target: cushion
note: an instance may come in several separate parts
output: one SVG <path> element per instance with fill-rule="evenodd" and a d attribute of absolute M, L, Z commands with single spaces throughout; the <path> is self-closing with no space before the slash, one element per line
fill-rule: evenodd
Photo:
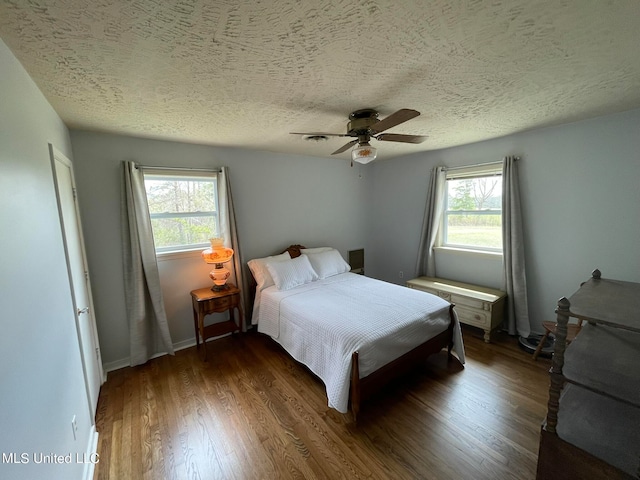
<path fill-rule="evenodd" d="M 320 279 L 322 279 L 339 274 L 349 272 L 351 268 L 347 262 L 342 257 L 338 250 L 333 249 L 326 251 L 306 254 L 313 268 L 318 275 Z"/>
<path fill-rule="evenodd" d="M 319 253 L 327 251 L 334 250 L 334 248 L 332 247 L 317 247 L 315 248 L 310 248 L 300 249 L 301 253 L 305 254 L 310 253 Z"/>
<path fill-rule="evenodd" d="M 286 252 L 283 254 L 250 260 L 248 265 L 257 283 L 256 291 L 258 292 L 274 284 L 273 278 L 267 268 L 267 264 L 271 262 L 278 262 L 290 260 L 290 255 Z"/>
<path fill-rule="evenodd" d="M 318 275 L 312 267 L 307 256 L 303 254 L 296 258 L 280 262 L 267 263 L 267 268 L 271 275 L 278 290 L 288 290 L 307 283 L 314 281 L 318 279 Z"/>

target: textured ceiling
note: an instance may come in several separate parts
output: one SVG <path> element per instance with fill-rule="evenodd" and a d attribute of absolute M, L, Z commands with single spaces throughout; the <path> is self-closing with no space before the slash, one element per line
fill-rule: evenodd
<path fill-rule="evenodd" d="M 640 0 L 277 0 L 265 1 L 197 0 L 2 0 L 0 7 L 0 35 L 69 127 L 208 144 L 327 156 L 350 139 L 335 137 L 323 142 L 310 142 L 287 132 L 304 131 L 345 132 L 350 111 L 372 106 L 380 111 L 382 118 L 400 108 L 416 108 L 422 115 L 388 131 L 429 136 L 420 146 L 378 141 L 379 158 L 475 142 L 533 128 L 552 125 L 640 107 Z M 337 158 L 349 158 L 348 150 Z"/>

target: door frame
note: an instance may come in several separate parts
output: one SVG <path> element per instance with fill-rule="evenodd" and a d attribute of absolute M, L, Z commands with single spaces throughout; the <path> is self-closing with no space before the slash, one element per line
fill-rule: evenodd
<path fill-rule="evenodd" d="M 60 193 L 56 171 L 56 160 L 69 168 L 71 184 L 73 192 L 75 214 L 78 230 L 81 257 L 84 270 L 85 283 L 87 294 L 89 322 L 91 333 L 95 347 L 94 357 L 101 385 L 107 380 L 102 363 L 91 285 L 82 226 L 76 192 L 76 187 L 73 164 L 69 158 L 49 143 L 49 149 L 52 172 L 63 243 L 74 316 L 81 357 L 89 410 L 92 414 L 92 423 L 95 427 L 95 416 L 97 408 L 97 397 L 95 401 L 96 405 L 92 405 L 92 394 L 90 390 L 91 383 L 88 374 L 83 351 L 79 309 L 75 293 L 71 265 L 69 258 L 67 236 L 60 197 Z"/>

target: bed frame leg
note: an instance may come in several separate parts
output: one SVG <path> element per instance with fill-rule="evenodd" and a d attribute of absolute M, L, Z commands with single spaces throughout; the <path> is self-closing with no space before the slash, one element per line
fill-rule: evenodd
<path fill-rule="evenodd" d="M 447 362 L 451 362 L 453 359 L 452 351 L 453 347 L 454 329 L 455 323 L 454 304 L 451 304 L 449 310 L 450 320 L 450 324 L 448 329 L 449 331 L 449 340 L 447 350 Z"/>
<path fill-rule="evenodd" d="M 351 375 L 350 394 L 351 411 L 352 413 L 354 423 L 357 423 L 357 418 L 360 408 L 361 396 L 359 380 L 360 380 L 359 369 L 359 362 L 358 351 L 354 351 L 352 355 Z"/>

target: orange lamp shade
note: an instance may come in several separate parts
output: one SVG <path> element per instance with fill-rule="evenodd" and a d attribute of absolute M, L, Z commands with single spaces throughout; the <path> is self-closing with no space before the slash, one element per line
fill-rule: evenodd
<path fill-rule="evenodd" d="M 201 254 L 204 261 L 209 264 L 213 264 L 224 263 L 230 261 L 234 253 L 233 249 L 229 248 L 223 246 L 223 239 L 219 238 L 210 238 L 211 247 L 203 250 Z"/>

